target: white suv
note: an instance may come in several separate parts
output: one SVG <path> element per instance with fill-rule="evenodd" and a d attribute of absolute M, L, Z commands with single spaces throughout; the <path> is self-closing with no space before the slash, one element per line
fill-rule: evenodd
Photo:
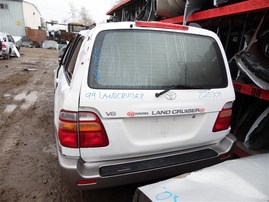
<path fill-rule="evenodd" d="M 1 52 L 1 56 L 8 59 L 9 58 L 11 57 L 9 56 L 14 56 L 18 54 L 19 54 L 16 45 L 15 41 L 11 35 L 7 33 L 1 32 L 0 31 L 1 50 L 0 48 Z"/>
<path fill-rule="evenodd" d="M 99 188 L 119 185 L 181 174 L 217 163 L 229 157 L 235 142 L 234 136 L 229 133 L 232 106 L 235 96 L 225 53 L 218 37 L 212 32 L 203 29 L 158 22 L 138 22 L 103 23 L 90 30 L 82 31 L 69 44 L 58 68 L 55 72 L 55 107 L 54 121 L 59 163 L 65 179 L 69 185 L 83 189 Z"/>

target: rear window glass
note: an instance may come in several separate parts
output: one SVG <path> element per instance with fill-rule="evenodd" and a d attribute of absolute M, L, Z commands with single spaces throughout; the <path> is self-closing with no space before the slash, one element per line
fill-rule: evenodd
<path fill-rule="evenodd" d="M 88 85 L 92 88 L 101 89 L 160 89 L 174 85 L 183 85 L 194 86 L 200 88 L 219 88 L 227 86 L 227 78 L 223 59 L 216 41 L 210 37 L 172 32 L 165 31 L 139 30 L 133 29 L 131 30 L 116 30 L 102 31 L 97 35 L 92 52 L 88 81 Z"/>

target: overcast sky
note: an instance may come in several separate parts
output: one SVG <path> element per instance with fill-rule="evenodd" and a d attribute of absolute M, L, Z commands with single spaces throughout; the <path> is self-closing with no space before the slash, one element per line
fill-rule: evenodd
<path fill-rule="evenodd" d="M 70 3 L 74 3 L 73 4 L 78 10 L 80 10 L 80 8 L 84 6 L 89 12 L 94 21 L 98 23 L 105 21 L 107 19 L 106 12 L 110 10 L 113 7 L 115 0 L 24 0 L 26 1 L 35 4 L 40 12 L 41 12 L 41 16 L 47 21 L 55 20 L 61 23 L 70 16 Z"/>

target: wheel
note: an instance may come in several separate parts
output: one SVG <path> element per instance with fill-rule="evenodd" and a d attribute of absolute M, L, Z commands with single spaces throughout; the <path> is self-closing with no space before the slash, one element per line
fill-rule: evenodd
<path fill-rule="evenodd" d="M 9 53 L 3 57 L 5 58 L 3 59 L 9 59 L 10 57 L 10 53 Z"/>

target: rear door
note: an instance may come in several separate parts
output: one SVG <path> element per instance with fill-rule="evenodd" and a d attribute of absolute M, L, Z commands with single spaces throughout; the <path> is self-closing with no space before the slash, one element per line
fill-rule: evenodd
<path fill-rule="evenodd" d="M 225 63 L 223 56 L 223 50 L 219 49 L 220 44 L 212 37 L 172 31 L 135 29 L 129 30 L 120 29 L 99 32 L 94 44 L 90 63 L 89 74 L 84 76 L 86 81 L 82 86 L 80 100 L 80 111 L 91 111 L 97 114 L 100 118 L 108 135 L 109 145 L 105 147 L 80 149 L 81 156 L 86 162 L 129 158 L 194 148 L 215 143 L 221 140 L 228 132 L 227 130 L 213 134 L 212 129 L 219 112 L 226 103 L 234 99 L 231 83 L 227 76 Z"/>

